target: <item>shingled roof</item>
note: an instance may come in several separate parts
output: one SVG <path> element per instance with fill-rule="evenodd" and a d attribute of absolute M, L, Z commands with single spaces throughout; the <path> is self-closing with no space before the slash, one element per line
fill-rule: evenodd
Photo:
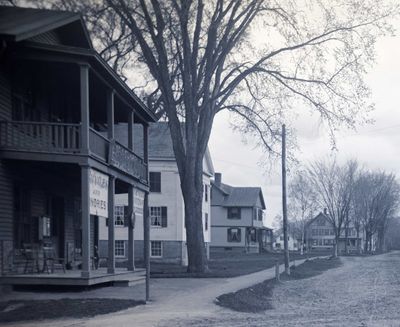
<path fill-rule="evenodd" d="M 169 130 L 168 124 L 164 122 L 160 122 L 156 123 L 149 123 L 149 130 L 148 144 L 149 158 L 151 159 L 168 159 L 175 160 L 171 136 Z M 138 155 L 143 156 L 143 131 L 140 125 L 135 124 L 134 133 L 134 150 Z M 115 125 L 115 139 L 123 145 L 127 146 L 128 134 L 128 128 L 126 123 L 123 123 Z"/>
<path fill-rule="evenodd" d="M 0 6 L 0 37 L 13 41 L 18 42 L 66 25 L 71 23 L 78 24 L 80 27 L 74 30 L 75 39 L 78 35 L 88 48 L 92 49 L 91 41 L 85 26 L 79 14 L 71 12 L 17 7 L 9 6 Z M 83 32 L 83 36 L 79 34 Z"/>
<path fill-rule="evenodd" d="M 256 206 L 258 199 L 260 198 L 263 210 L 266 208 L 263 196 L 262 189 L 259 187 L 237 187 L 222 183 L 218 185 L 213 181 L 212 186 L 217 188 L 223 193 L 224 197 L 212 197 L 211 201 L 211 205 L 229 207 L 252 207 Z"/>

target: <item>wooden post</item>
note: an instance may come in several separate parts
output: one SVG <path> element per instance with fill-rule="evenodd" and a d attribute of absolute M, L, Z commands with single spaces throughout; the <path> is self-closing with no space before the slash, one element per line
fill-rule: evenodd
<path fill-rule="evenodd" d="M 89 153 L 89 121 L 90 117 L 89 112 L 89 66 L 85 64 L 86 65 L 80 65 L 80 94 L 81 116 L 81 149 L 83 153 Z"/>
<path fill-rule="evenodd" d="M 134 149 L 134 112 L 132 111 L 131 110 L 129 114 L 128 125 L 128 148 L 133 151 Z"/>
<path fill-rule="evenodd" d="M 113 275 L 115 272 L 115 224 L 114 217 L 115 219 L 114 213 L 115 181 L 115 177 L 110 175 L 109 177 L 108 192 L 108 249 L 107 272 Z"/>
<path fill-rule="evenodd" d="M 89 176 L 90 166 L 81 166 L 81 194 L 82 218 L 81 216 L 82 222 L 82 269 L 81 276 L 85 278 L 90 278 L 90 219 L 89 196 Z"/>
<path fill-rule="evenodd" d="M 149 202 L 148 198 L 149 196 L 148 192 L 145 193 L 144 204 L 143 220 L 144 236 L 144 258 L 146 269 L 146 301 L 150 300 L 150 229 L 149 206 Z M 144 151 L 144 160 L 147 166 L 147 180 L 149 184 L 149 172 L 148 139 L 148 126 L 144 125 L 143 129 Z"/>
<path fill-rule="evenodd" d="M 135 269 L 134 256 L 134 227 L 132 223 L 132 216 L 134 213 L 134 188 L 131 184 L 129 187 L 128 194 L 128 211 L 129 215 L 126 217 L 131 221 L 128 221 L 128 270 L 130 271 L 134 271 Z"/>
<path fill-rule="evenodd" d="M 282 194 L 283 216 L 283 225 L 284 247 L 284 256 L 285 274 L 290 275 L 289 255 L 288 242 L 288 230 L 287 207 L 286 184 L 286 132 L 285 123 L 282 126 Z"/>
<path fill-rule="evenodd" d="M 108 139 L 114 139 L 114 90 L 109 89 L 108 91 L 107 89 L 107 119 L 108 131 L 107 129 L 108 135 Z"/>
<path fill-rule="evenodd" d="M 280 281 L 280 267 L 279 262 L 280 261 L 276 260 L 275 267 L 275 277 L 277 281 Z"/>

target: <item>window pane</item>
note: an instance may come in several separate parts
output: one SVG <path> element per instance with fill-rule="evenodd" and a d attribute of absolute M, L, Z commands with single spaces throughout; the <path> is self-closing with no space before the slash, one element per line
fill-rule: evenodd
<path fill-rule="evenodd" d="M 154 257 L 162 257 L 162 245 L 161 241 L 151 241 L 151 256 Z"/>
<path fill-rule="evenodd" d="M 122 240 L 115 240 L 115 256 L 118 257 L 125 257 L 125 242 Z"/>
<path fill-rule="evenodd" d="M 124 206 L 115 206 L 114 211 L 114 222 L 115 226 L 124 226 Z"/>

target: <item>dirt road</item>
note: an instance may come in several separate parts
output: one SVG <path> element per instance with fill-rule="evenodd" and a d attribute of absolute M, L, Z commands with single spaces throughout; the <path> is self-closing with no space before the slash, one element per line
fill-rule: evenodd
<path fill-rule="evenodd" d="M 345 257 L 341 260 L 345 263 L 342 267 L 328 271 L 321 275 L 310 279 L 292 281 L 283 283 L 274 290 L 273 301 L 274 309 L 261 314 L 246 314 L 222 311 L 215 316 L 189 321 L 171 321 L 160 326 L 252 326 L 358 326 L 400 326 L 400 252 L 393 252 L 388 254 L 370 257 L 360 258 Z"/>
<path fill-rule="evenodd" d="M 207 326 L 227 327 L 234 326 L 346 326 L 354 327 L 371 326 L 400 326 L 400 251 L 383 255 L 360 258 L 347 257 L 342 259 L 344 266 L 334 269 L 312 278 L 285 282 L 274 289 L 272 310 L 257 314 L 238 313 L 215 305 L 212 301 L 219 295 L 255 284 L 264 279 L 273 277 L 273 269 L 245 276 L 226 279 L 163 279 L 153 280 L 152 285 L 154 301 L 146 305 L 111 314 L 97 316 L 90 319 L 67 319 L 26 323 L 17 326 L 75 326 L 123 326 L 136 327 L 157 326 L 161 327 L 190 326 L 194 327 Z"/>

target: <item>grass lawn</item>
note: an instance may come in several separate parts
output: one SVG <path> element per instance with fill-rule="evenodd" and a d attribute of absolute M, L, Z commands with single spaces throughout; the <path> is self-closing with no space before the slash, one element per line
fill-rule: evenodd
<path fill-rule="evenodd" d="M 103 299 L 71 299 L 49 300 L 10 301 L 4 302 L 0 302 L 0 323 L 33 320 L 53 319 L 65 317 L 71 317 L 76 318 L 91 317 L 96 315 L 109 313 L 118 311 L 146 303 L 142 301 L 115 299 Z"/>
<path fill-rule="evenodd" d="M 151 263 L 151 276 L 155 278 L 160 277 L 166 278 L 167 277 L 198 277 L 202 278 L 225 277 L 234 277 L 251 273 L 270 268 L 274 266 L 277 260 L 278 261 L 283 264 L 283 253 L 265 253 L 261 254 L 253 253 L 249 254 L 225 251 L 227 252 L 219 252 L 211 253 L 211 257 L 209 261 L 209 272 L 202 274 L 187 273 L 186 268 L 177 264 Z M 309 253 L 302 256 L 298 253 L 290 253 L 290 261 L 295 260 L 318 256 L 329 255 L 330 253 L 319 253 Z"/>
<path fill-rule="evenodd" d="M 226 307 L 236 311 L 245 312 L 259 312 L 274 308 L 271 306 L 271 299 L 274 287 L 279 283 L 276 280 L 272 279 L 250 287 L 238 291 L 233 293 L 223 294 L 217 298 L 216 303 L 224 307 Z M 340 258 L 328 258 L 320 259 L 318 258 L 313 260 L 309 260 L 298 266 L 292 267 L 290 277 L 285 274 L 281 274 L 281 281 L 294 280 L 309 278 L 323 273 L 324 271 L 341 266 Z"/>

